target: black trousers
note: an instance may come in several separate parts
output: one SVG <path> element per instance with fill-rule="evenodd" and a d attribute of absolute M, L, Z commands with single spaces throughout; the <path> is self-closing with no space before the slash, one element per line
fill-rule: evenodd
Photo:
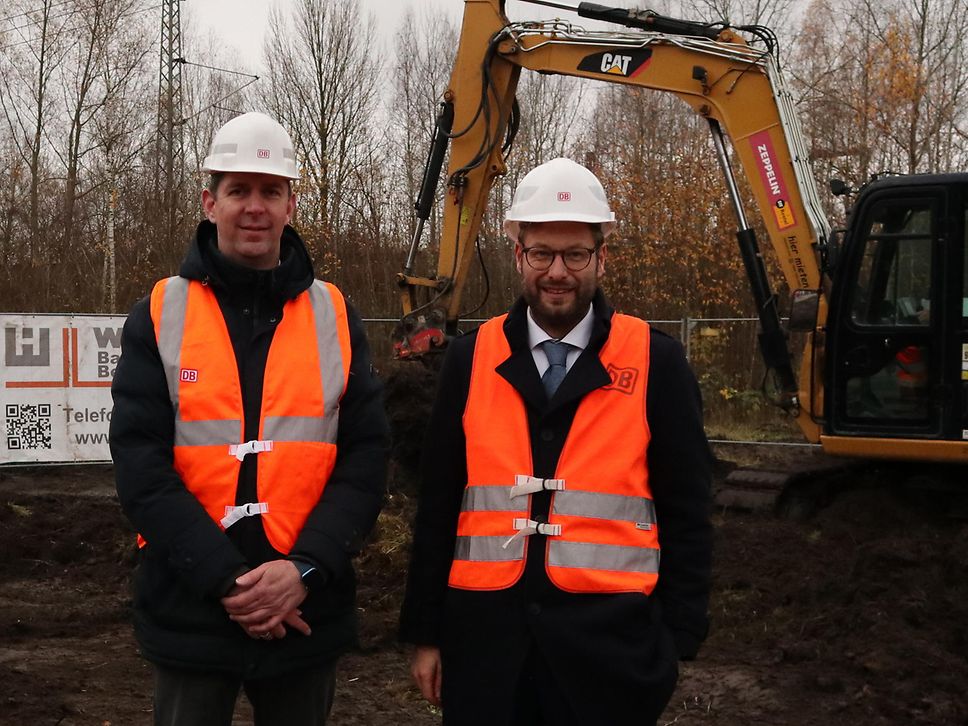
<path fill-rule="evenodd" d="M 514 709 L 512 726 L 581 726 L 578 716 L 573 712 L 566 697 L 555 681 L 545 661 L 534 643 L 532 642 L 514 698 Z"/>
<path fill-rule="evenodd" d="M 486 690 L 486 676 L 455 689 L 452 684 L 447 684 L 448 668 L 444 665 L 443 676 L 445 687 L 443 726 L 590 726 L 634 724 L 634 726 L 654 726 L 671 698 L 677 683 L 678 669 L 675 661 L 657 660 L 650 685 L 635 694 L 636 707 L 633 713 L 626 713 L 618 720 L 599 714 L 580 714 L 574 703 L 574 695 L 586 702 L 590 695 L 599 699 L 609 698 L 593 684 L 589 684 L 589 691 L 573 695 L 556 680 L 552 668 L 536 644 L 531 642 L 522 669 L 506 711 L 492 708 L 491 698 L 480 701 L 478 692 L 468 699 L 475 702 L 469 705 L 454 690 L 465 696 L 474 692 L 477 683 Z M 614 712 L 615 708 L 606 708 L 604 712 Z"/>
<path fill-rule="evenodd" d="M 179 670 L 155 665 L 154 726 L 230 726 L 240 690 L 244 690 L 253 708 L 255 726 L 324 726 L 332 707 L 335 689 L 335 662 L 322 668 L 296 672 L 273 678 L 249 680 L 226 674 Z"/>
<path fill-rule="evenodd" d="M 571 706 L 569 697 L 556 682 L 544 658 L 536 646 L 532 643 L 521 679 L 515 693 L 514 703 L 513 726 L 587 726 Z M 675 687 L 675 677 L 652 692 L 652 699 L 646 699 L 643 709 L 635 714 L 634 726 L 654 726 L 669 700 Z"/>

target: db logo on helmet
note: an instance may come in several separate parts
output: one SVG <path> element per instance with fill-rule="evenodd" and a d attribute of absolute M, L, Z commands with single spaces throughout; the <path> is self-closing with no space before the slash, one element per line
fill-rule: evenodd
<path fill-rule="evenodd" d="M 571 192 L 559 192 L 557 195 L 557 200 L 560 202 L 571 202 Z"/>
<path fill-rule="evenodd" d="M 258 158 L 262 159 L 266 159 L 270 158 L 270 151 L 267 149 L 258 149 L 257 154 Z"/>

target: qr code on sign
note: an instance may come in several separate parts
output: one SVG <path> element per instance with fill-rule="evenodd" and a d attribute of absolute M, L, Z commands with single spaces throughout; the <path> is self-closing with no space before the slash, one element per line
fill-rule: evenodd
<path fill-rule="evenodd" d="M 6 404 L 5 427 L 7 450 L 52 449 L 51 404 Z"/>

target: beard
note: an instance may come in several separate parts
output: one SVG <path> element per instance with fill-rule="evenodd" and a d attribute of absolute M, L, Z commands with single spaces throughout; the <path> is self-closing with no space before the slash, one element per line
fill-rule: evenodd
<path fill-rule="evenodd" d="M 597 289 L 597 282 L 593 279 L 558 284 L 530 281 L 525 283 L 522 290 L 522 296 L 529 306 L 533 318 L 544 331 L 555 338 L 562 338 L 585 317 Z"/>

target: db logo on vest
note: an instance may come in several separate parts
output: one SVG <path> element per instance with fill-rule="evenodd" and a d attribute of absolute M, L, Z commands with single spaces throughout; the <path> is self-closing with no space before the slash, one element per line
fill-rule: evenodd
<path fill-rule="evenodd" d="M 613 365 L 609 364 L 607 368 L 607 372 L 612 382 L 601 390 L 615 390 L 630 395 L 633 393 L 639 376 L 639 370 L 636 368 L 620 368 Z"/>
<path fill-rule="evenodd" d="M 198 382 L 198 371 L 195 369 L 188 369 L 182 368 L 180 371 L 180 381 L 185 382 Z"/>

